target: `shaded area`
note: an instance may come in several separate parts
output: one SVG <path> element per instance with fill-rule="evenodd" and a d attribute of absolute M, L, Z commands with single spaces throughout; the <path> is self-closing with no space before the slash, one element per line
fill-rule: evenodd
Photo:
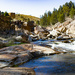
<path fill-rule="evenodd" d="M 37 75 L 72 75 L 70 74 L 75 75 L 75 54 L 60 54 L 58 55 L 46 56 L 36 59 L 34 59 L 32 60 L 27 63 L 25 63 L 19 66 L 20 67 L 26 67 L 33 68 L 35 70 L 36 74 Z"/>

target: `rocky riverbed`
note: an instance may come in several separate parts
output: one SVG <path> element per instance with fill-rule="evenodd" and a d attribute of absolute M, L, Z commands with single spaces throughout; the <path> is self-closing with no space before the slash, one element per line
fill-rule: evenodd
<path fill-rule="evenodd" d="M 21 64 L 25 63 L 34 58 L 42 56 L 50 55 L 64 53 L 69 53 L 67 52 L 72 53 L 73 52 L 74 53 L 75 52 L 74 49 L 75 51 L 74 45 L 75 47 L 75 42 L 70 43 L 66 43 L 60 42 L 53 40 L 48 40 L 44 41 L 37 41 L 31 44 L 25 44 L 14 46 L 12 46 L 0 49 L 0 66 L 1 70 L 0 70 L 2 74 L 3 75 L 5 73 L 7 75 L 15 75 L 14 73 L 16 72 L 16 75 L 19 75 L 17 74 L 20 73 L 20 75 L 23 73 L 23 74 L 26 73 L 24 74 L 29 74 L 30 72 L 30 75 L 35 75 L 35 73 L 33 69 L 27 68 L 29 69 L 25 68 L 14 68 L 16 67 L 13 68 L 12 66 L 17 66 Z M 71 49 L 73 50 L 69 50 L 71 45 L 72 48 Z M 10 73 L 14 72 L 13 73 L 13 74 Z M 19 70 L 21 69 L 21 71 Z M 25 72 L 22 72 L 23 71 Z"/>
<path fill-rule="evenodd" d="M 31 48 L 32 46 L 31 44 L 27 44 L 23 45 L 25 44 L 22 45 L 12 46 L 0 49 L 0 74 L 3 75 L 20 75 L 24 74 L 29 75 L 35 75 L 35 73 L 33 69 L 27 68 L 29 69 L 25 68 L 14 68 L 16 67 L 13 68 L 12 66 L 16 66 L 20 64 L 25 63 L 30 60 L 34 58 L 39 57 L 45 55 L 56 54 L 56 52 L 50 48 L 40 46 L 36 45 L 33 46 L 33 49 Z"/>
<path fill-rule="evenodd" d="M 33 59 L 27 63 L 25 63 L 21 65 L 18 66 L 21 67 L 26 67 L 33 68 L 36 74 L 37 75 L 75 75 L 75 54 L 68 53 L 66 54 L 57 54 L 49 56 L 45 56 L 35 59 Z M 32 65 L 31 66 L 31 64 L 32 64 Z"/>
<path fill-rule="evenodd" d="M 50 55 L 48 54 L 55 54 L 56 52 L 50 48 L 40 46 L 36 45 L 33 46 L 33 49 L 31 48 L 32 46 L 33 45 L 29 44 L 23 45 L 25 44 L 21 45 L 20 45 L 8 47 L 1 49 L 0 50 L 0 67 L 2 68 L 3 67 L 16 65 L 21 64 L 28 61 L 33 58 L 38 57 L 36 56 L 41 56 L 46 54 Z"/>

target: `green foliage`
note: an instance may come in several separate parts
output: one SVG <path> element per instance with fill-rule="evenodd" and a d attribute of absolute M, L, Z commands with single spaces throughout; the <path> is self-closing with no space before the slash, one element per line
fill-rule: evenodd
<path fill-rule="evenodd" d="M 40 25 L 40 21 L 37 20 L 36 23 L 38 25 Z"/>
<path fill-rule="evenodd" d="M 71 10 L 71 8 L 74 4 L 74 2 L 73 4 L 71 0 L 69 3 L 69 7 Z"/>
<path fill-rule="evenodd" d="M 51 19 L 50 20 L 52 24 L 54 24 L 58 22 L 58 21 L 57 17 L 58 13 L 56 9 L 54 9 L 52 16 L 51 14 Z"/>
<path fill-rule="evenodd" d="M 63 7 L 61 5 L 58 10 L 58 14 L 61 13 L 63 13 Z"/>
<path fill-rule="evenodd" d="M 1 15 L 4 15 L 4 12 L 1 12 Z"/>
<path fill-rule="evenodd" d="M 67 2 L 62 6 L 59 7 L 58 10 L 54 8 L 54 12 L 53 10 L 52 14 L 49 10 L 47 14 L 46 12 L 44 15 L 43 14 L 40 20 L 40 25 L 45 26 L 47 26 L 53 24 L 53 25 L 58 22 L 62 22 L 61 23 L 65 21 L 65 18 L 71 16 L 72 20 L 74 18 L 75 12 L 75 6 L 73 2 L 71 0 L 69 3 Z"/>
<path fill-rule="evenodd" d="M 47 13 L 45 13 L 44 16 L 44 25 L 47 25 Z"/>
<path fill-rule="evenodd" d="M 44 16 L 43 14 L 40 20 L 40 25 L 45 26 L 51 25 L 50 24 L 51 12 L 49 10 L 48 13 L 44 13 Z"/>
<path fill-rule="evenodd" d="M 63 7 L 63 11 L 66 17 L 67 16 L 69 15 L 69 7 L 64 5 Z"/>
<path fill-rule="evenodd" d="M 47 25 L 47 13 L 44 13 L 44 16 L 41 17 L 40 22 L 41 25 Z"/>
<path fill-rule="evenodd" d="M 62 13 L 60 13 L 58 17 L 58 21 L 62 23 L 63 22 L 65 21 L 65 15 Z"/>
<path fill-rule="evenodd" d="M 40 22 L 40 18 L 28 15 L 18 14 L 16 14 L 15 19 L 18 20 L 19 20 L 27 22 L 30 21 L 28 20 L 36 22 L 38 19 Z"/>
<path fill-rule="evenodd" d="M 14 65 L 13 67 L 18 67 L 18 65 Z"/>
<path fill-rule="evenodd" d="M 47 23 L 47 25 L 51 25 L 50 24 L 51 13 L 52 12 L 48 11 Z"/>
<path fill-rule="evenodd" d="M 4 16 L 8 16 L 10 15 L 6 12 L 5 11 Z"/>
<path fill-rule="evenodd" d="M 40 25 L 44 25 L 44 16 L 42 16 L 40 20 Z"/>
<path fill-rule="evenodd" d="M 73 20 L 74 19 L 75 11 L 75 10 L 72 6 L 70 13 L 70 16 Z"/>

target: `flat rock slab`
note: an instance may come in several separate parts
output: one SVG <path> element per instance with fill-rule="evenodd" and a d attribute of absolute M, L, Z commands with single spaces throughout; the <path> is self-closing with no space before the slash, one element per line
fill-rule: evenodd
<path fill-rule="evenodd" d="M 19 67 L 14 68 L 12 67 L 6 67 L 8 68 L 0 69 L 0 75 L 35 75 L 35 71 L 33 69 L 22 67 L 23 68 Z"/>
<path fill-rule="evenodd" d="M 14 63 L 14 65 L 20 64 L 28 61 L 33 57 L 27 53 L 23 54 L 24 53 L 20 54 L 19 54 L 17 58 L 13 63 Z"/>
<path fill-rule="evenodd" d="M 2 67 L 6 66 L 4 67 L 9 66 L 18 65 L 24 63 L 28 61 L 34 57 L 37 57 L 47 54 L 45 55 L 56 54 L 56 52 L 50 48 L 45 47 L 43 46 L 33 45 L 33 50 L 32 48 L 32 44 L 21 44 L 23 45 L 12 46 L 1 49 L 0 50 L 0 67 Z"/>
<path fill-rule="evenodd" d="M 45 47 L 35 45 L 33 48 L 34 51 L 39 51 L 45 54 L 51 54 L 56 53 L 53 49 Z"/>
<path fill-rule="evenodd" d="M 18 58 L 14 55 L 6 54 L 1 54 L 0 57 L 0 68 L 3 67 L 9 66 L 8 65 L 12 62 L 16 60 L 14 59 Z"/>
<path fill-rule="evenodd" d="M 0 61 L 11 61 L 17 57 L 15 55 L 5 54 L 1 54 L 0 57 Z"/>

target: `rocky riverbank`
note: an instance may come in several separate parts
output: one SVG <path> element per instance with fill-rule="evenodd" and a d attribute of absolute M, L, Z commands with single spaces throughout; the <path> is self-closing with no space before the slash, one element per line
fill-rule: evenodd
<path fill-rule="evenodd" d="M 31 37 L 31 41 L 40 40 L 38 39 L 45 40 L 46 40 L 49 42 L 47 43 L 46 41 L 44 42 L 37 42 L 36 44 L 36 41 L 33 45 L 31 44 L 25 44 L 13 46 L 7 47 L 0 49 L 0 75 L 2 72 L 2 75 L 18 75 L 24 74 L 29 75 L 27 74 L 31 75 L 35 75 L 35 73 L 33 69 L 27 68 L 15 68 L 15 67 L 13 68 L 12 66 L 16 66 L 20 64 L 22 64 L 29 61 L 30 60 L 34 58 L 46 55 L 50 55 L 62 53 L 73 52 L 75 52 L 74 50 L 73 51 L 71 50 L 71 46 L 74 47 L 72 48 L 75 49 L 73 43 L 72 43 L 74 40 L 75 36 L 72 36 L 75 34 L 71 34 L 74 32 L 71 33 L 71 30 L 73 29 L 69 29 L 69 28 L 73 28 L 74 27 L 70 27 L 73 23 L 74 25 L 75 19 L 74 21 L 70 20 L 69 21 L 65 21 L 65 22 L 59 25 L 60 24 L 56 24 L 54 28 L 53 26 L 53 30 L 49 31 L 51 30 L 47 30 L 47 29 L 40 26 L 36 26 L 34 32 L 26 35 L 17 36 L 16 39 L 19 42 L 23 42 L 23 40 L 29 41 L 29 37 Z M 8 41 L 2 41 L 1 39 L 1 43 L 6 44 L 7 44 Z M 53 39 L 53 43 L 52 41 L 50 41 L 51 39 Z M 70 46 L 70 42 L 72 44 L 72 46 L 71 44 Z M 74 29 L 72 30 L 74 31 Z M 50 39 L 49 41 L 48 39 L 49 39 Z M 62 44 L 61 42 L 62 40 Z M 13 74 L 12 73 L 13 71 Z"/>
<path fill-rule="evenodd" d="M 24 74 L 29 75 L 27 74 L 31 75 L 35 75 L 35 73 L 33 69 L 23 68 L 16 68 L 18 67 L 14 68 L 16 67 L 13 68 L 12 66 L 16 66 L 20 64 L 24 63 L 34 58 L 39 57 L 45 55 L 50 55 L 60 53 L 60 52 L 54 50 L 47 46 L 45 46 L 33 45 L 33 49 L 32 50 L 32 45 L 30 44 L 21 44 L 23 45 L 12 46 L 0 49 L 0 66 L 1 70 L 0 68 L 0 74 L 3 75 L 19 75 Z"/>
<path fill-rule="evenodd" d="M 21 64 L 30 60 L 31 59 L 36 57 L 39 56 L 52 54 L 56 54 L 56 51 L 55 51 L 50 48 L 40 46 L 36 45 L 33 46 L 33 48 L 34 49 L 31 48 L 32 46 L 31 44 L 24 44 L 26 45 L 22 44 L 24 45 L 20 45 L 8 47 L 0 49 L 0 67 L 2 68 L 3 67 L 16 65 Z"/>

